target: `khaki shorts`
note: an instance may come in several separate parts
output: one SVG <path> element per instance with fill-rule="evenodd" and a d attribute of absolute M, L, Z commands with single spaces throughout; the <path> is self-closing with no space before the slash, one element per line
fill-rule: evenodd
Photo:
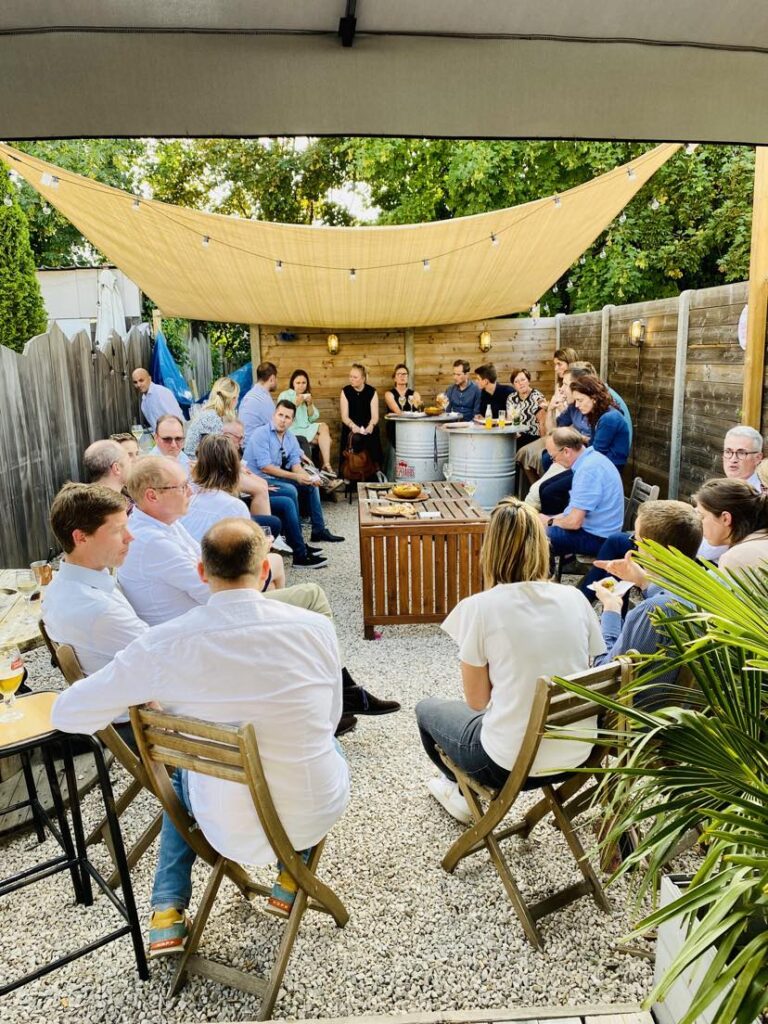
<path fill-rule="evenodd" d="M 545 449 L 546 438 L 540 438 L 525 445 L 517 452 L 516 459 L 517 463 L 525 468 L 534 470 L 539 473 L 543 473 L 542 454 Z"/>

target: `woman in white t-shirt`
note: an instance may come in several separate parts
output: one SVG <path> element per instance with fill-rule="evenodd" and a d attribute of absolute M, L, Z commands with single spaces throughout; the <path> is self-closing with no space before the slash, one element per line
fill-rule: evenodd
<path fill-rule="evenodd" d="M 592 657 L 606 651 L 598 620 L 588 600 L 576 588 L 549 581 L 549 545 L 537 511 L 515 498 L 506 498 L 493 510 L 480 555 L 486 590 L 461 601 L 441 626 L 458 643 L 465 701 L 428 698 L 418 703 L 415 714 L 426 753 L 443 774 L 427 783 L 430 792 L 455 818 L 470 822 L 469 808 L 435 748 L 439 746 L 454 762 L 484 785 L 500 789 L 517 759 L 528 724 L 536 680 L 542 675 L 567 675 L 588 669 Z M 590 745 L 576 740 L 543 740 L 530 774 L 540 779 L 561 773 L 584 762 L 590 754 Z M 569 731 L 596 729 L 595 719 L 569 727 Z"/>
<path fill-rule="evenodd" d="M 212 434 L 203 438 L 197 450 L 197 458 L 191 476 L 194 488 L 188 511 L 180 521 L 187 531 L 199 543 L 209 528 L 223 518 L 251 518 L 246 504 L 239 498 L 240 460 L 234 447 L 226 436 Z M 285 573 L 282 558 L 277 554 L 271 552 L 268 556 L 271 570 L 271 577 L 267 588 L 282 589 L 285 585 Z"/>

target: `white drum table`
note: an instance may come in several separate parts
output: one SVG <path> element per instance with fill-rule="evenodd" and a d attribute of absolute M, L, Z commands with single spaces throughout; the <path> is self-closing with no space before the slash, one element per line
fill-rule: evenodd
<path fill-rule="evenodd" d="M 485 510 L 491 509 L 504 497 L 515 492 L 515 483 L 517 436 L 524 432 L 520 424 L 487 429 L 483 426 L 473 424 L 439 431 L 449 437 L 449 461 L 452 468 L 451 481 L 459 483 L 470 479 L 478 485 L 473 499 Z"/>
<path fill-rule="evenodd" d="M 432 416 L 407 413 L 403 415 L 387 415 L 385 419 L 395 423 L 396 436 L 395 453 L 395 479 L 399 481 L 431 482 L 443 479 L 443 467 L 448 458 L 448 438 L 446 433 L 438 428 L 444 423 L 456 421 L 456 417 L 447 414 Z"/>

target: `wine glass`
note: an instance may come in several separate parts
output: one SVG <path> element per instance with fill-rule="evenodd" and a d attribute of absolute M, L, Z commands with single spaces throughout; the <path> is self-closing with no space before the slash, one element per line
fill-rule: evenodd
<path fill-rule="evenodd" d="M 450 483 L 453 473 L 453 469 L 452 465 L 448 462 L 446 462 L 443 467 L 443 474 L 447 482 Z"/>
<path fill-rule="evenodd" d="M 133 424 L 130 429 L 131 433 L 137 442 L 138 443 L 142 439 L 144 431 L 143 427 L 139 424 Z"/>
<path fill-rule="evenodd" d="M 14 646 L 7 646 L 0 649 L 0 693 L 3 699 L 3 703 L 0 709 L 0 724 L 17 720 L 24 717 L 22 712 L 15 707 L 15 694 L 22 680 L 24 672 L 24 665 L 18 648 Z"/>
<path fill-rule="evenodd" d="M 38 588 L 38 582 L 35 576 L 35 573 L 29 570 L 22 570 L 17 572 L 16 577 L 16 587 L 17 591 L 23 594 L 26 602 L 27 618 L 31 619 L 31 604 L 32 596 Z"/>
<path fill-rule="evenodd" d="M 398 395 L 398 403 L 400 406 L 401 411 L 404 411 L 406 402 L 406 395 Z"/>
<path fill-rule="evenodd" d="M 270 526 L 266 525 L 260 527 L 264 535 L 267 540 L 269 549 L 271 550 L 274 539 L 274 537 Z"/>
<path fill-rule="evenodd" d="M 477 484 L 476 480 L 470 479 L 466 479 L 463 484 L 463 488 L 468 497 L 471 499 L 474 495 L 477 489 Z"/>

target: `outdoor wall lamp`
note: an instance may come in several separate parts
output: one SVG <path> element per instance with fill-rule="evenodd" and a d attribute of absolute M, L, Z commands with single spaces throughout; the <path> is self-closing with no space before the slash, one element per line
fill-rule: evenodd
<path fill-rule="evenodd" d="M 487 330 L 483 330 L 479 336 L 479 347 L 481 352 L 486 353 L 491 349 L 492 345 L 490 332 Z"/>
<path fill-rule="evenodd" d="M 636 319 L 631 322 L 629 332 L 629 340 L 630 344 L 637 347 L 641 347 L 644 342 L 646 334 L 646 322 L 641 319 Z"/>
<path fill-rule="evenodd" d="M 336 334 L 329 334 L 327 337 L 327 346 L 329 354 L 334 355 L 338 354 L 339 348 L 339 340 Z"/>

